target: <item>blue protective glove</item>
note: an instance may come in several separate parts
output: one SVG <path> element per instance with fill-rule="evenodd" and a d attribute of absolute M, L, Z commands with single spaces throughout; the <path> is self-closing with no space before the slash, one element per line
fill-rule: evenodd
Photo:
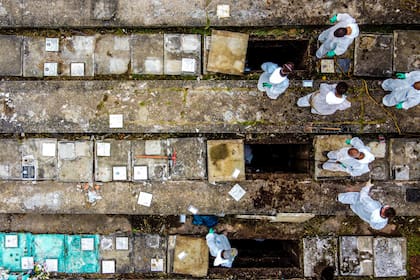
<path fill-rule="evenodd" d="M 335 51 L 328 51 L 326 55 L 326 56 L 330 58 L 335 56 L 336 55 Z"/>
<path fill-rule="evenodd" d="M 337 15 L 334 15 L 331 19 L 330 17 L 330 22 L 333 23 L 335 23 L 337 20 Z"/>
<path fill-rule="evenodd" d="M 351 145 L 351 139 L 346 139 L 345 142 L 347 145 Z"/>
<path fill-rule="evenodd" d="M 209 234 L 210 232 L 211 234 L 215 232 L 213 228 L 210 228 L 209 230 Z"/>
<path fill-rule="evenodd" d="M 396 77 L 400 79 L 405 79 L 406 78 L 406 74 L 404 73 L 396 73 Z"/>
<path fill-rule="evenodd" d="M 397 103 L 395 107 L 398 109 L 403 109 L 403 105 L 402 107 L 403 102 L 399 102 L 398 105 Z"/>
<path fill-rule="evenodd" d="M 263 87 L 266 87 L 271 88 L 273 86 L 269 83 L 264 82 L 263 85 Z"/>

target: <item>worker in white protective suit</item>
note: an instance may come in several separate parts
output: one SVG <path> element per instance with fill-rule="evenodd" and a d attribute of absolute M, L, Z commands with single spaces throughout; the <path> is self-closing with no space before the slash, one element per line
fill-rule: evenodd
<path fill-rule="evenodd" d="M 333 57 L 336 55 L 340 55 L 344 54 L 353 41 L 359 34 L 359 28 L 354 19 L 349 14 L 345 13 L 340 13 L 333 16 L 330 20 L 331 24 L 337 22 L 337 24 L 324 31 L 319 35 L 318 39 L 322 44 L 316 53 L 316 57 L 320 59 L 325 56 L 329 57 Z"/>
<path fill-rule="evenodd" d="M 352 192 L 340 193 L 338 196 L 338 201 L 344 204 L 349 204 L 351 209 L 355 213 L 363 220 L 368 223 L 372 228 L 376 230 L 380 230 L 384 228 L 388 223 L 388 219 L 393 217 L 396 215 L 396 211 L 391 207 L 387 205 L 382 206 L 380 202 L 372 199 L 369 195 L 369 191 L 373 185 L 369 180 L 363 188 L 362 188 L 360 192 Z"/>
<path fill-rule="evenodd" d="M 394 106 L 398 109 L 408 109 L 414 107 L 420 103 L 420 71 L 418 70 L 407 73 L 397 73 L 396 75 L 398 79 L 386 79 L 382 84 L 382 88 L 387 91 L 391 91 L 392 92 L 384 96 L 382 101 L 385 106 Z"/>
<path fill-rule="evenodd" d="M 328 160 L 322 166 L 323 169 L 333 171 L 341 171 L 349 173 L 352 176 L 359 176 L 370 171 L 368 164 L 375 159 L 374 155 L 370 152 L 370 148 L 364 145 L 362 141 L 358 137 L 354 137 L 354 138 L 346 140 L 346 144 L 351 145 L 351 147 L 345 147 L 335 151 L 329 151 L 327 154 Z"/>
<path fill-rule="evenodd" d="M 337 84 L 331 84 L 321 83 L 319 90 L 298 99 L 297 104 L 300 107 L 311 107 L 311 113 L 315 114 L 324 115 L 329 115 L 333 114 L 338 110 L 344 110 L 351 107 L 351 103 L 346 100 L 346 93 L 348 89 L 348 85 L 344 82 L 340 82 Z"/>
<path fill-rule="evenodd" d="M 220 265 L 224 267 L 231 267 L 234 260 L 238 253 L 237 248 L 232 248 L 226 236 L 222 234 L 216 234 L 212 228 L 206 236 L 207 245 L 208 245 L 211 256 L 215 257 L 214 266 L 218 266 Z"/>
<path fill-rule="evenodd" d="M 259 91 L 266 92 L 268 97 L 272 99 L 276 99 L 289 87 L 289 82 L 288 75 L 293 72 L 294 68 L 294 64 L 291 62 L 286 63 L 281 67 L 274 63 L 270 62 L 266 62 L 261 65 L 262 70 L 265 71 L 261 75 L 258 81 L 258 85 L 257 86 Z"/>

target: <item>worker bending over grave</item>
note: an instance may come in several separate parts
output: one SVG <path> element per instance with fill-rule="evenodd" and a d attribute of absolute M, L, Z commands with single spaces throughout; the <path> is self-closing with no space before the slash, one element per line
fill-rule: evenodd
<path fill-rule="evenodd" d="M 351 107 L 351 103 L 346 100 L 347 95 L 348 85 L 344 82 L 340 82 L 337 84 L 331 84 L 321 83 L 319 90 L 298 99 L 297 104 L 300 107 L 311 107 L 311 113 L 315 114 L 324 115 L 329 115 L 333 114 L 338 110 L 344 110 Z"/>
<path fill-rule="evenodd" d="M 323 169 L 333 171 L 341 171 L 349 173 L 352 176 L 359 176 L 366 173 L 370 171 L 368 165 L 375 159 L 374 155 L 370 152 L 370 148 L 364 145 L 362 141 L 357 137 L 351 139 L 347 139 L 345 143 L 352 146 L 345 147 L 335 151 L 324 152 L 328 158 L 328 160 L 322 166 Z"/>
<path fill-rule="evenodd" d="M 406 110 L 415 106 L 420 103 L 420 70 L 416 70 L 409 73 L 397 73 L 396 75 L 398 79 L 386 79 L 382 84 L 382 88 L 387 91 L 391 91 L 392 92 L 384 96 L 382 101 L 385 106 L 394 106 L 398 109 L 404 109 Z"/>
<path fill-rule="evenodd" d="M 346 13 L 340 13 L 333 16 L 330 20 L 331 24 L 337 22 L 337 24 L 324 31 L 319 35 L 318 39 L 322 44 L 316 53 L 316 57 L 320 59 L 325 56 L 330 58 L 335 56 L 344 54 L 353 41 L 359 34 L 359 28 L 356 23 L 355 19 Z"/>
<path fill-rule="evenodd" d="M 215 257 L 214 266 L 218 266 L 220 265 L 224 267 L 231 267 L 234 260 L 238 253 L 237 248 L 232 248 L 227 238 L 224 234 L 216 234 L 212 228 L 211 228 L 206 236 L 207 245 L 208 245 L 211 256 Z"/>
<path fill-rule="evenodd" d="M 290 62 L 284 64 L 280 68 L 277 64 L 270 62 L 266 62 L 261 65 L 262 70 L 264 71 L 259 78 L 257 86 L 259 91 L 266 92 L 268 97 L 272 99 L 276 99 L 289 87 L 289 82 L 288 75 L 292 73 L 294 69 L 294 63 Z"/>
<path fill-rule="evenodd" d="M 368 223 L 372 228 L 376 230 L 380 230 L 384 228 L 388 223 L 388 219 L 393 217 L 396 215 L 396 211 L 391 207 L 387 205 L 382 206 L 380 202 L 372 199 L 369 195 L 370 190 L 373 185 L 369 180 L 363 188 L 362 188 L 360 192 L 354 192 L 354 191 L 342 193 L 338 194 L 338 201 L 344 204 L 349 204 L 351 209 L 355 213 L 363 220 Z"/>

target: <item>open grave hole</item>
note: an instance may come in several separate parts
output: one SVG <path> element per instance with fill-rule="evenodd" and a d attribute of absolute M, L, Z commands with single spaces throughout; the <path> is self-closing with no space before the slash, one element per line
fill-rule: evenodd
<path fill-rule="evenodd" d="M 238 254 L 234 260 L 233 267 L 238 268 L 283 268 L 300 267 L 300 255 L 299 242 L 294 240 L 284 240 L 262 239 L 232 239 L 230 241 L 232 248 L 238 248 Z"/>
<path fill-rule="evenodd" d="M 245 144 L 245 161 L 246 173 L 309 173 L 310 162 L 309 155 L 310 145 L 304 144 Z"/>
<path fill-rule="evenodd" d="M 273 62 L 281 65 L 289 61 L 295 63 L 295 70 L 307 70 L 307 63 L 304 62 L 308 52 L 309 40 L 249 40 L 248 45 L 246 59 L 245 72 L 257 71 L 261 70 L 261 64 L 265 62 Z"/>

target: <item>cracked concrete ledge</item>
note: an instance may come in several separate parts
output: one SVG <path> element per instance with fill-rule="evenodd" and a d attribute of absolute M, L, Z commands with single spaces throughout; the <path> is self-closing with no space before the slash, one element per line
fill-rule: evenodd
<path fill-rule="evenodd" d="M 362 80 L 347 81 L 351 87 L 349 99 L 353 104 L 350 109 L 338 112 L 330 116 L 311 115 L 308 108 L 298 108 L 295 103 L 299 97 L 316 90 L 322 81 L 315 81 L 314 88 L 302 88 L 302 81 L 293 80 L 288 90 L 276 100 L 272 100 L 256 88 L 257 81 L 233 80 L 218 81 L 214 80 L 192 81 L 172 80 L 156 81 L 6 81 L 0 82 L 0 102 L 5 105 L 0 107 L 0 117 L 1 133 L 168 133 L 303 133 L 305 125 L 309 123 L 325 126 L 335 127 L 346 126 L 346 133 L 397 133 L 394 121 L 384 110 L 380 99 L 385 95 L 377 81 L 369 83 L 370 97 L 366 94 Z M 415 133 L 420 131 L 420 106 L 407 110 L 387 109 L 399 122 L 402 133 Z M 110 128 L 110 114 L 123 114 L 123 128 Z"/>
<path fill-rule="evenodd" d="M 82 190 L 77 184 L 71 183 L 31 182 L 16 182 L 12 181 L 0 182 L 0 188 L 2 192 L 0 199 L 0 213 L 74 214 L 122 214 L 145 215 L 168 215 L 191 214 L 188 210 L 190 204 L 197 208 L 199 214 L 247 214 L 245 213 L 272 215 L 279 213 L 312 213 L 318 215 L 332 215 L 345 212 L 349 215 L 353 215 L 347 206 L 339 204 L 335 199 L 338 193 L 345 190 L 346 184 L 330 183 L 318 183 L 310 181 L 294 181 L 280 179 L 271 181 L 258 180 L 238 182 L 248 192 L 238 203 L 228 194 L 234 183 L 213 185 L 201 181 L 151 182 L 139 184 L 116 182 L 103 184 L 99 193 L 102 198 L 93 205 L 87 202 L 87 192 Z M 417 216 L 420 210 L 420 204 L 405 202 L 405 189 L 409 187 L 415 187 L 419 182 L 406 182 L 402 183 L 386 182 L 378 182 L 371 192 L 372 197 L 386 204 L 394 205 L 399 216 Z M 153 197 L 150 208 L 136 203 L 140 192 L 152 193 Z"/>
<path fill-rule="evenodd" d="M 327 24 L 329 16 L 338 12 L 352 14 L 361 24 L 419 24 L 419 18 L 412 1 L 406 0 L 364 0 L 362 6 L 359 0 L 341 1 L 316 1 L 308 0 L 296 1 L 274 0 L 257 1 L 247 0 L 238 1 L 234 0 L 215 1 L 195 0 L 174 0 L 170 1 L 152 0 L 141 0 L 137 1 L 125 0 L 108 1 L 104 0 L 93 1 L 67 0 L 50 1 L 46 0 L 22 0 L 18 1 L 0 0 L 0 27 L 117 27 L 138 26 L 149 27 L 164 26 L 203 27 L 208 25 L 215 26 L 264 26 L 287 25 L 316 25 Z M 218 4 L 229 5 L 229 13 L 225 15 L 218 14 L 217 9 Z"/>

